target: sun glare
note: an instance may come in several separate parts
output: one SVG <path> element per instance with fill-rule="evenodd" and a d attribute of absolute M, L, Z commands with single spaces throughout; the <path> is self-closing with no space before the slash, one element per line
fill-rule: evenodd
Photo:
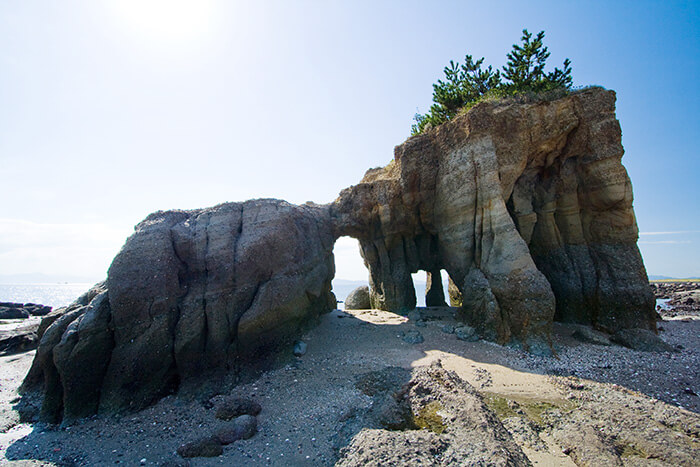
<path fill-rule="evenodd" d="M 117 0 L 110 3 L 116 14 L 124 20 L 129 26 L 146 39 L 153 41 L 166 42 L 185 42 L 199 39 L 212 29 L 215 18 L 214 2 L 209 0 Z"/>

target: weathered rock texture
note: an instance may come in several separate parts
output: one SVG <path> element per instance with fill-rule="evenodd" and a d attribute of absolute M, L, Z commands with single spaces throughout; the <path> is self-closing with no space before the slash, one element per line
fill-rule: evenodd
<path fill-rule="evenodd" d="M 362 256 L 369 268 L 372 307 L 403 312 L 413 308 L 416 302 L 411 277 L 412 272 L 446 270 L 463 298 L 462 317 L 484 337 L 503 343 L 512 343 L 536 352 L 546 352 L 552 319 L 589 324 L 611 332 L 624 328 L 655 329 L 653 297 L 636 243 L 638 232 L 632 206 L 632 188 L 622 162 L 621 130 L 614 114 L 615 93 L 595 88 L 549 102 L 524 103 L 484 102 L 447 124 L 410 139 L 395 149 L 395 158 L 387 167 L 370 170 L 359 184 L 343 191 L 331 208 L 336 235 L 352 235 L 360 240 Z"/>
<path fill-rule="evenodd" d="M 427 465 L 436 466 L 461 465 L 520 466 L 532 465 L 528 459 L 496 416 L 486 405 L 475 389 L 455 373 L 444 370 L 439 362 L 433 365 L 416 369 L 408 384 L 390 399 L 393 403 L 384 409 L 382 420 L 388 429 L 364 429 L 355 436 L 347 447 L 343 448 L 337 466 Z M 392 422 L 387 424 L 387 418 Z"/>
<path fill-rule="evenodd" d="M 360 286 L 351 291 L 348 295 L 345 300 L 345 309 L 358 310 L 371 308 L 370 300 L 369 295 L 369 290 L 368 286 Z"/>
<path fill-rule="evenodd" d="M 143 407 L 169 392 L 188 387 L 212 373 L 235 375 L 271 354 L 271 350 L 299 335 L 301 328 L 337 305 L 330 286 L 334 273 L 332 247 L 337 238 L 346 234 L 360 240 L 361 253 L 369 269 L 371 306 L 405 313 L 417 304 L 411 274 L 421 269 L 430 273 L 428 304 L 444 304 L 438 271 L 445 269 L 450 277 L 450 302 L 461 305 L 461 317 L 483 337 L 541 353 L 550 352 L 549 334 L 553 319 L 587 324 L 612 333 L 627 328 L 655 329 L 654 301 L 636 243 L 637 235 L 630 181 L 623 166 L 620 128 L 614 113 L 615 93 L 593 88 L 551 102 L 524 103 L 484 102 L 449 123 L 397 146 L 394 160 L 384 168 L 370 169 L 359 184 L 343 191 L 333 204 L 295 206 L 279 200 L 256 200 L 191 211 L 157 212 L 141 222 L 111 265 L 106 284 L 100 284 L 69 307 L 48 314 L 37 333 L 41 340 L 32 368 L 23 385 L 24 394 L 42 393 L 41 418 L 51 421 Z"/>
<path fill-rule="evenodd" d="M 32 368 L 23 385 L 23 392 L 43 390 L 42 419 L 51 421 L 81 417 L 96 413 L 142 408 L 189 381 L 218 370 L 235 374 L 241 362 L 259 360 L 273 348 L 297 335 L 304 324 L 336 306 L 330 283 L 334 273 L 333 244 L 328 207 L 296 206 L 277 200 L 255 200 L 242 203 L 231 203 L 204 210 L 160 212 L 151 215 L 139 224 L 111 265 L 106 286 L 91 297 L 84 297 L 63 312 L 48 328 L 43 336 Z"/>

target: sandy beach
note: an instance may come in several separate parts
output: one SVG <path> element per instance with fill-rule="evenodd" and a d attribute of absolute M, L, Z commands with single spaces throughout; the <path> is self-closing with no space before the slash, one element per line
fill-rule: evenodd
<path fill-rule="evenodd" d="M 443 331 L 445 325 L 456 325 L 451 308 L 419 308 L 421 324 L 396 314 L 376 310 L 336 311 L 323 316 L 319 325 L 304 336 L 309 351 L 301 357 L 290 355 L 278 366 L 235 388 L 230 395 L 255 399 L 263 408 L 258 417 L 258 432 L 253 438 L 229 444 L 220 457 L 184 460 L 175 453 L 179 445 L 208 435 L 225 422 L 215 418 L 215 408 L 225 394 L 201 401 L 167 397 L 145 411 L 121 416 L 97 416 L 67 427 L 22 424 L 12 405 L 17 402 L 16 390 L 31 364 L 34 351 L 0 358 L 0 463 L 15 465 L 333 465 L 354 436 L 369 425 L 373 399 L 362 392 L 357 384 L 362 375 L 397 366 L 409 370 L 441 359 L 442 365 L 473 385 L 499 417 L 531 461 L 537 465 L 575 465 L 573 459 L 582 459 L 581 454 L 565 443 L 563 419 L 576 432 L 597 431 L 603 441 L 598 453 L 608 450 L 622 453 L 618 458 L 645 460 L 663 447 L 668 443 L 681 443 L 683 454 L 699 453 L 700 405 L 697 394 L 700 390 L 700 320 L 676 319 L 660 322 L 660 338 L 680 351 L 676 353 L 640 352 L 621 347 L 585 344 L 571 337 L 573 327 L 556 323 L 552 339 L 558 357 L 539 357 L 488 342 L 465 342 Z M 423 343 L 409 344 L 402 339 L 403 333 L 417 331 L 424 337 Z"/>

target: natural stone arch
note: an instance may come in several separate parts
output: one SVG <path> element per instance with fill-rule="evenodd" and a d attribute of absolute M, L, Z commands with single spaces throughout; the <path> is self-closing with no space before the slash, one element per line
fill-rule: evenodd
<path fill-rule="evenodd" d="M 45 332 L 21 391 L 41 393 L 43 419 L 52 422 L 105 412 L 142 408 L 174 389 L 221 371 L 235 378 L 302 333 L 321 314 L 336 307 L 330 284 L 334 274 L 333 245 L 344 234 L 360 240 L 361 254 L 369 269 L 372 307 L 405 313 L 416 305 L 411 272 L 446 270 L 451 279 L 450 300 L 463 298 L 459 316 L 477 329 L 482 337 L 542 354 L 551 352 L 550 331 L 554 318 L 593 325 L 609 332 L 627 328 L 655 329 L 654 300 L 636 242 L 638 233 L 632 206 L 631 184 L 622 163 L 621 131 L 614 114 L 615 93 L 595 88 L 544 103 L 483 102 L 448 123 L 406 141 L 395 149 L 394 160 L 383 168 L 369 170 L 359 184 L 342 191 L 333 204 L 296 206 L 279 200 L 254 200 L 189 211 L 156 212 L 139 224 L 110 267 L 106 284 L 55 315 Z"/>

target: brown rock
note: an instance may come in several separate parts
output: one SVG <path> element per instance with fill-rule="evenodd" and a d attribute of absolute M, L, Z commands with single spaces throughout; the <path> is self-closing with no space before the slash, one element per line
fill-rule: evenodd
<path fill-rule="evenodd" d="M 207 438 L 204 438 L 181 445 L 177 450 L 177 453 L 184 458 L 205 457 L 216 457 L 223 454 L 223 448 L 220 442 L 215 437 L 211 437 Z"/>
<path fill-rule="evenodd" d="M 515 343 L 535 352 L 548 353 L 552 318 L 596 326 L 611 332 L 630 327 L 655 329 L 653 298 L 636 242 L 638 233 L 633 211 L 631 184 L 622 164 L 621 130 L 614 114 L 615 93 L 594 87 L 554 101 L 526 104 L 507 102 L 484 102 L 444 125 L 409 139 L 395 149 L 395 158 L 386 168 L 370 169 L 359 184 L 343 191 L 331 208 L 336 235 L 352 235 L 360 240 L 362 256 L 370 269 L 371 307 L 403 313 L 416 305 L 411 273 L 422 269 L 430 272 L 445 269 L 462 296 L 470 298 L 463 306 L 463 317 L 486 338 Z"/>
<path fill-rule="evenodd" d="M 257 431 L 257 421 L 256 417 L 249 415 L 242 415 L 232 420 L 225 426 L 219 429 L 214 436 L 221 444 L 226 445 L 242 439 L 244 440 L 253 437 Z"/>
<path fill-rule="evenodd" d="M 262 409 L 259 403 L 249 399 L 239 398 L 226 398 L 218 404 L 218 405 L 215 417 L 222 420 L 227 420 L 244 415 L 248 415 L 257 416 L 261 411 Z"/>

